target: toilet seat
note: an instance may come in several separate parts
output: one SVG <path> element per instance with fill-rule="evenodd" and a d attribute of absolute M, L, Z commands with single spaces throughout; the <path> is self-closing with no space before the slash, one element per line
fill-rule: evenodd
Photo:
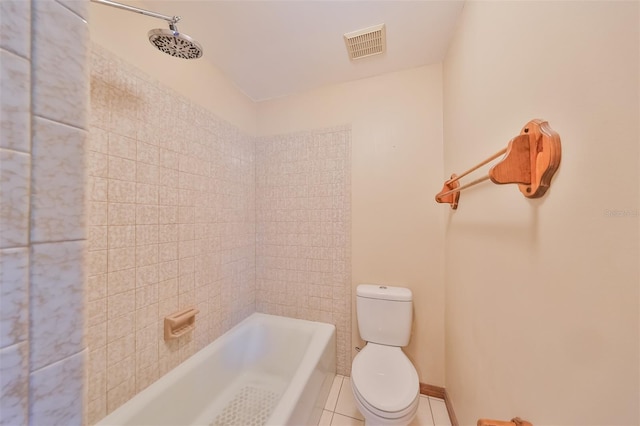
<path fill-rule="evenodd" d="M 351 381 L 355 396 L 363 406 L 373 414 L 383 418 L 390 419 L 400 418 L 417 409 L 417 402 L 419 398 L 419 381 L 417 373 L 413 365 L 399 347 L 368 343 L 358 354 L 353 361 Z"/>

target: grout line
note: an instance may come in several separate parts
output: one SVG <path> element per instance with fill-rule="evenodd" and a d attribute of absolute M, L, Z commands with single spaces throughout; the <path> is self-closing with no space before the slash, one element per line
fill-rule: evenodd
<path fill-rule="evenodd" d="M 46 115 L 38 114 L 32 114 L 33 120 L 37 119 L 45 121 L 50 123 L 59 125 L 73 129 L 82 131 L 87 133 L 88 136 L 88 129 L 86 128 L 80 127 L 77 125 L 69 123 L 65 121 L 61 121 L 57 119 L 48 117 Z"/>
<path fill-rule="evenodd" d="M 71 9 L 71 8 L 57 0 L 56 1 L 56 3 L 80 19 L 86 24 L 87 24 L 87 20 L 85 18 L 75 11 Z"/>
<path fill-rule="evenodd" d="M 434 417 L 432 408 L 431 403 L 431 399 L 428 395 L 427 397 L 426 399 L 427 399 L 429 406 L 429 411 L 431 415 L 432 423 L 433 424 L 435 425 L 435 417 Z"/>

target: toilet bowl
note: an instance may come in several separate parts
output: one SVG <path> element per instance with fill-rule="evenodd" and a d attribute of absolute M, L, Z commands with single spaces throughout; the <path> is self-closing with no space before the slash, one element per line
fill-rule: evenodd
<path fill-rule="evenodd" d="M 369 342 L 355 358 L 352 365 L 351 385 L 355 401 L 359 410 L 364 417 L 366 426 L 387 425 L 408 425 L 414 417 L 417 411 L 419 402 L 419 382 L 417 373 L 413 365 L 399 347 L 392 347 Z"/>
<path fill-rule="evenodd" d="M 356 309 L 360 335 L 367 343 L 354 359 L 352 364 L 351 383 L 355 402 L 359 410 L 364 417 L 366 426 L 389 425 L 406 426 L 411 422 L 417 412 L 419 401 L 419 379 L 415 368 L 401 348 L 409 343 L 412 318 L 412 292 L 406 288 L 375 285 L 358 285 L 357 290 Z"/>

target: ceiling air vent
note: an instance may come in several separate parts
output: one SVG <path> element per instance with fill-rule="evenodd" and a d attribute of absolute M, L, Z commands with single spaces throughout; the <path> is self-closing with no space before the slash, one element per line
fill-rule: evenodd
<path fill-rule="evenodd" d="M 386 45 L 385 24 L 380 24 L 374 26 L 345 34 L 344 37 L 349 56 L 352 60 L 383 53 L 386 49 Z"/>

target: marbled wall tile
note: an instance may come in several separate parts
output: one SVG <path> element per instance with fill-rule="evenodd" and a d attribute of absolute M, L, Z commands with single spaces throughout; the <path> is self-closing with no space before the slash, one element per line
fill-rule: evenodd
<path fill-rule="evenodd" d="M 85 227 L 85 152 L 87 135 L 86 131 L 40 118 L 35 118 L 33 139 L 32 196 L 31 214 L 32 220 L 31 241 L 36 242 L 71 240 L 86 238 Z"/>
<path fill-rule="evenodd" d="M 83 349 L 84 279 L 84 241 L 64 242 L 32 245 L 31 263 L 30 311 L 31 323 L 38 325 L 31 328 L 31 369 L 36 370 L 79 352 Z"/>
<path fill-rule="evenodd" d="M 56 0 L 61 4 L 69 9 L 75 13 L 81 18 L 88 20 L 89 0 Z"/>
<path fill-rule="evenodd" d="M 4 249 L 0 250 L 0 349 L 28 339 L 28 315 L 29 303 L 28 299 L 29 281 L 29 265 L 28 248 Z"/>
<path fill-rule="evenodd" d="M 31 2 L 23 0 L 2 0 L 0 3 L 0 48 L 9 50 L 25 58 L 30 58 L 31 54 Z"/>
<path fill-rule="evenodd" d="M 87 22 L 59 3 L 52 1 L 35 1 L 33 5 L 33 56 L 32 60 L 33 80 L 33 111 L 36 115 L 71 125 L 83 129 L 87 128 L 87 114 L 89 102 L 89 81 L 86 74 L 88 63 L 88 45 L 89 39 Z M 69 54 L 70 46 L 73 46 L 73 55 Z M 50 35 L 56 33 L 56 38 Z"/>
<path fill-rule="evenodd" d="M 0 248 L 24 246 L 28 244 L 29 210 L 30 170 L 31 161 L 28 154 L 0 148 L 0 216 L 2 220 L 0 227 Z"/>
<path fill-rule="evenodd" d="M 15 425 L 24 425 L 28 424 L 28 414 L 29 404 L 28 400 L 29 380 L 28 363 L 29 359 L 28 348 L 28 342 L 22 342 L 15 345 L 0 349 L 0 425 L 12 426 Z"/>
<path fill-rule="evenodd" d="M 31 120 L 30 107 L 30 64 L 28 60 L 0 48 L 0 92 L 1 96 L 0 115 L 0 148 L 5 148 L 23 152 L 29 152 L 31 148 L 30 124 Z M 18 3 L 14 1 L 1 1 L 0 6 L 3 10 L 6 6 L 5 3 L 11 5 Z M 7 20 L 4 15 L 0 20 L 3 24 Z"/>
<path fill-rule="evenodd" d="M 83 421 L 83 392 L 86 351 L 85 350 L 40 369 L 31 373 L 30 378 L 30 424 L 35 425 L 80 425 Z"/>

